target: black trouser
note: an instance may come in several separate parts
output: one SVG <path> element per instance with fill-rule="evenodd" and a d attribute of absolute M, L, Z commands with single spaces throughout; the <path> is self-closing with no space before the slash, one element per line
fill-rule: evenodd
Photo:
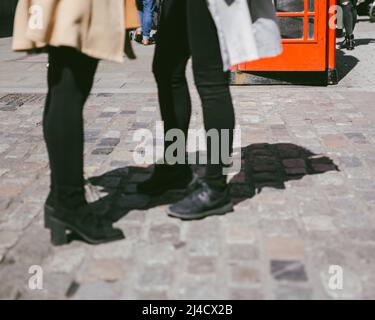
<path fill-rule="evenodd" d="M 153 69 L 158 86 L 160 109 L 166 132 L 171 129 L 182 129 L 186 139 L 191 115 L 191 103 L 185 71 L 188 60 L 192 55 L 194 79 L 202 102 L 204 122 L 206 131 L 213 129 L 221 130 L 226 129 L 230 130 L 229 144 L 224 153 L 232 152 L 233 132 L 235 124 L 235 116 L 229 88 L 228 73 L 223 71 L 223 65 L 218 37 L 216 28 L 207 6 L 206 0 L 164 0 L 162 9 L 154 60 Z M 222 187 L 225 180 L 222 171 L 223 162 L 212 165 L 211 140 L 207 139 L 208 158 L 207 181 L 213 186 Z M 166 142 L 166 148 L 170 145 Z M 216 150 L 221 154 L 221 150 Z"/>
<path fill-rule="evenodd" d="M 358 0 L 339 0 L 340 5 L 343 11 L 343 22 L 345 30 L 347 36 L 349 36 L 353 35 L 358 16 L 356 7 L 357 1 Z"/>
<path fill-rule="evenodd" d="M 64 203 L 71 202 L 73 207 L 75 202 L 82 202 L 84 196 L 83 192 L 84 182 L 83 166 L 84 138 L 83 108 L 92 87 L 94 77 L 98 63 L 98 61 L 85 55 L 74 49 L 63 47 L 56 48 L 50 47 L 49 52 L 48 85 L 48 93 L 45 108 L 43 126 L 45 139 L 49 156 L 51 172 L 51 185 L 58 198 Z"/>

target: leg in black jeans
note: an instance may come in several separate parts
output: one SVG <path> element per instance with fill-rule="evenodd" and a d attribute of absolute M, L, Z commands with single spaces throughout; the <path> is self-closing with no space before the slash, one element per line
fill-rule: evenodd
<path fill-rule="evenodd" d="M 162 118 L 165 126 L 165 130 L 178 129 L 183 130 L 186 140 L 191 114 L 191 102 L 185 74 L 186 65 L 190 56 L 192 56 L 194 78 L 201 100 L 205 127 L 206 131 L 213 129 L 221 135 L 221 130 L 229 131 L 229 142 L 227 146 L 221 146 L 221 142 L 211 151 L 211 140 L 207 138 L 208 162 L 206 177 L 203 182 L 185 198 L 169 208 L 168 212 L 170 216 L 186 220 L 200 219 L 211 215 L 224 214 L 231 211 L 233 207 L 227 186 L 226 178 L 223 174 L 223 164 L 221 156 L 223 150 L 227 155 L 232 151 L 233 133 L 235 122 L 234 111 L 229 88 L 229 78 L 227 73 L 223 71 L 223 66 L 218 37 L 216 28 L 207 6 L 206 0 L 164 0 L 153 68 L 159 91 L 159 100 Z M 216 164 L 213 160 L 215 156 L 212 152 L 216 153 L 220 159 Z"/>
<path fill-rule="evenodd" d="M 353 34 L 354 30 L 357 20 L 357 16 L 356 1 L 350 0 L 342 0 L 343 18 L 344 25 L 347 35 L 350 36 Z"/>
<path fill-rule="evenodd" d="M 355 0 L 340 0 L 341 7 L 343 11 L 343 22 L 346 34 L 346 37 L 344 42 L 342 43 L 341 48 L 346 48 L 350 50 L 353 50 L 355 46 L 354 37 L 354 30 L 357 20 L 357 11 L 356 7 L 357 1 Z"/>
<path fill-rule="evenodd" d="M 98 63 L 96 59 L 91 58 L 80 53 L 74 49 L 68 48 L 49 48 L 49 55 L 48 84 L 49 89 L 45 108 L 43 126 L 45 139 L 49 156 L 51 171 L 51 186 L 56 196 L 69 207 L 74 207 L 84 203 L 83 150 L 84 146 L 83 108 L 92 87 L 94 77 Z"/>
<path fill-rule="evenodd" d="M 106 221 L 105 217 L 93 213 L 91 207 L 86 203 L 84 191 L 83 158 L 84 136 L 83 108 L 91 89 L 98 61 L 87 56 L 71 48 L 49 48 L 48 92 L 44 114 L 43 129 L 49 157 L 51 170 L 51 192 L 45 208 L 45 226 L 51 230 L 52 244 L 61 245 L 68 243 L 68 231 L 75 234 L 81 239 L 93 244 L 97 244 L 124 238 L 121 230 L 113 229 L 110 223 Z"/>
<path fill-rule="evenodd" d="M 209 11 L 205 0 L 165 0 L 159 30 L 158 41 L 156 48 L 153 68 L 159 91 L 160 108 L 166 131 L 175 128 L 181 129 L 187 135 L 191 113 L 191 103 L 185 73 L 187 61 L 192 55 L 194 78 L 202 103 L 205 129 L 208 130 L 212 129 L 228 129 L 230 133 L 230 141 L 228 149 L 232 148 L 234 123 L 234 111 L 229 88 L 228 74 L 224 72 L 216 28 Z M 223 189 L 226 185 L 225 178 L 222 173 L 222 163 L 217 164 L 211 163 L 211 153 L 210 140 L 207 141 L 208 155 L 207 182 L 214 188 Z"/>

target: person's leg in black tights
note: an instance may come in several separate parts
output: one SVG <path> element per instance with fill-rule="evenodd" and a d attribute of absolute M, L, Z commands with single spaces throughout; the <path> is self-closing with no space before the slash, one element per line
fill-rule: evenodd
<path fill-rule="evenodd" d="M 207 132 L 212 129 L 218 130 L 219 136 L 219 144 L 211 148 L 211 140 L 207 139 L 208 162 L 206 178 L 208 184 L 217 189 L 222 189 L 226 187 L 226 178 L 223 174 L 223 161 L 228 162 L 229 159 L 222 159 L 222 156 L 231 154 L 232 150 L 234 126 L 235 126 L 235 117 L 233 105 L 229 87 L 229 73 L 223 71 L 223 65 L 217 30 L 205 0 L 187 1 L 188 38 L 193 62 L 193 70 L 195 82 L 197 88 L 202 102 L 204 123 Z M 226 129 L 229 134 L 229 144 L 222 146 L 222 134 Z M 219 163 L 214 163 L 215 156 L 212 152 L 216 153 L 216 159 L 219 159 Z"/>
<path fill-rule="evenodd" d="M 164 0 L 162 15 L 158 30 L 158 40 L 156 45 L 153 66 L 153 70 L 157 84 L 161 116 L 164 123 L 164 127 L 165 133 L 172 129 L 178 128 L 184 132 L 185 138 L 187 138 L 191 115 L 191 100 L 186 77 L 185 75 L 187 62 L 190 57 L 190 52 L 188 40 L 187 29 L 186 0 L 177 1 L 173 0 Z M 165 141 L 165 149 L 172 143 Z"/>
<path fill-rule="evenodd" d="M 191 114 L 191 103 L 185 73 L 186 66 L 188 58 L 192 55 L 195 82 L 201 98 L 205 125 L 206 130 L 214 129 L 218 130 L 225 129 L 230 130 L 230 142 L 227 149 L 231 149 L 234 125 L 234 114 L 231 96 L 229 90 L 228 74 L 224 72 L 216 28 L 208 10 L 206 2 L 202 0 L 189 1 L 183 0 L 165 0 L 163 8 L 154 60 L 154 72 L 159 91 L 160 110 L 166 131 L 177 128 L 182 130 L 186 138 Z M 212 158 L 210 153 L 211 149 L 210 140 L 208 140 L 208 157 L 207 180 L 213 187 L 222 188 L 226 187 L 225 178 L 222 173 L 222 163 L 214 164 L 210 163 Z M 222 150 L 215 150 L 220 154 Z M 166 148 L 170 144 L 166 143 Z"/>
<path fill-rule="evenodd" d="M 186 0 L 175 1 L 173 0 L 164 0 L 161 14 L 162 14 L 158 29 L 158 34 L 153 65 L 153 70 L 158 88 L 159 101 L 161 116 L 164 123 L 165 136 L 167 132 L 173 129 L 180 129 L 184 134 L 184 139 L 183 143 L 186 145 L 189 126 L 191 115 L 191 101 L 187 82 L 185 74 L 187 62 L 190 56 L 190 52 L 188 43 L 186 13 Z M 185 189 L 192 181 L 194 177 L 191 168 L 187 163 L 181 164 L 172 163 L 165 154 L 163 159 L 165 164 L 156 166 L 151 178 L 139 184 L 137 187 L 138 192 L 156 196 L 164 193 L 170 190 Z M 174 141 L 168 141 L 164 138 L 164 147 L 166 152 Z"/>
<path fill-rule="evenodd" d="M 340 0 L 342 11 L 343 9 L 343 22 L 346 34 L 346 38 L 341 47 L 346 48 L 351 50 L 354 49 L 355 44 L 354 41 L 354 31 L 357 20 L 357 12 L 356 5 L 357 1 L 355 0 Z"/>
<path fill-rule="evenodd" d="M 85 202 L 84 193 L 83 155 L 84 149 L 84 137 L 83 108 L 92 87 L 94 76 L 98 65 L 98 61 L 70 48 L 60 47 L 49 49 L 48 85 L 49 89 L 46 102 L 43 125 L 45 139 L 49 156 L 51 172 L 51 186 L 56 197 L 63 203 L 69 207 L 75 207 Z"/>
<path fill-rule="evenodd" d="M 192 56 L 195 83 L 201 99 L 205 128 L 207 132 L 214 130 L 220 141 L 212 150 L 211 138 L 207 138 L 208 163 L 206 175 L 204 181 L 200 183 L 182 200 L 174 204 L 168 208 L 168 214 L 172 217 L 188 220 L 200 219 L 210 215 L 223 214 L 232 211 L 233 207 L 223 170 L 223 163 L 221 155 L 232 151 L 234 124 L 235 120 L 233 106 L 229 88 L 229 81 L 228 74 L 223 71 L 223 65 L 217 31 L 213 20 L 210 14 L 205 0 L 165 0 L 163 7 L 153 69 L 158 86 L 160 108 L 166 131 L 173 129 L 179 129 L 183 131 L 186 142 L 191 113 L 191 103 L 185 74 L 185 70 L 188 58 Z M 226 146 L 221 145 L 221 130 L 229 131 L 229 141 Z M 164 145 L 168 148 L 168 142 Z"/>
<path fill-rule="evenodd" d="M 83 158 L 84 137 L 83 108 L 91 90 L 98 61 L 83 54 L 72 48 L 59 47 L 49 49 L 48 90 L 44 115 L 43 128 L 50 162 L 51 174 L 51 193 L 46 202 L 44 218 L 46 228 L 50 229 L 51 235 L 51 240 L 54 245 L 63 245 L 69 243 L 69 235 L 73 235 L 77 239 L 93 244 L 98 244 L 123 239 L 124 235 L 121 230 L 113 228 L 111 223 L 106 217 L 104 212 L 94 212 L 91 206 L 87 204 L 84 191 Z"/>
<path fill-rule="evenodd" d="M 350 36 L 353 34 L 357 19 L 357 12 L 355 4 L 350 0 L 344 0 L 342 1 L 343 15 L 343 20 L 345 29 L 348 36 Z"/>

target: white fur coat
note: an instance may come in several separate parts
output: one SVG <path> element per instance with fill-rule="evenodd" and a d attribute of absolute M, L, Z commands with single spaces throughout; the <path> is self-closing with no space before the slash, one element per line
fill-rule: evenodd
<path fill-rule="evenodd" d="M 282 53 L 281 37 L 276 15 L 274 5 L 272 0 L 207 0 L 208 5 L 216 25 L 218 31 L 223 60 L 225 70 L 228 70 L 231 66 L 248 61 L 253 61 L 261 58 L 277 56 Z"/>

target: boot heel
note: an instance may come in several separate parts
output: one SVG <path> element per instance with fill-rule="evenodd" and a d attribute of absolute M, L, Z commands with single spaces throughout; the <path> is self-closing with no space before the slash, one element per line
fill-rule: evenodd
<path fill-rule="evenodd" d="M 64 245 L 68 243 L 68 237 L 66 231 L 66 227 L 62 224 L 58 222 L 49 220 L 49 226 L 51 233 L 51 240 L 52 244 L 56 246 L 60 246 Z"/>
<path fill-rule="evenodd" d="M 53 207 L 46 205 L 45 204 L 44 211 L 44 224 L 45 228 L 50 229 L 51 227 L 49 226 L 53 223 L 50 220 L 50 216 L 52 215 L 54 211 Z"/>

